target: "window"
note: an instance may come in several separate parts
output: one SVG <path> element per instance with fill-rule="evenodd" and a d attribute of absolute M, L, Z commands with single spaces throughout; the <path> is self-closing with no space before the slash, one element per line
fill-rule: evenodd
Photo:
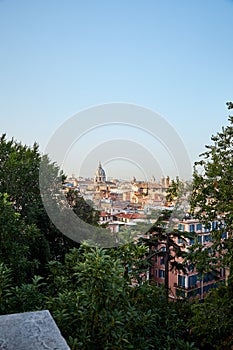
<path fill-rule="evenodd" d="M 164 265 L 164 257 L 161 257 L 160 260 L 160 265 Z"/>
<path fill-rule="evenodd" d="M 210 240 L 210 235 L 204 235 L 203 238 L 204 243 L 205 242 L 209 242 Z"/>
<path fill-rule="evenodd" d="M 218 223 L 219 222 L 216 221 L 212 222 L 212 230 L 213 230 L 217 229 L 218 225 Z"/>
<path fill-rule="evenodd" d="M 201 231 L 202 229 L 202 224 L 200 223 L 196 225 L 196 229 L 197 231 Z"/>
<path fill-rule="evenodd" d="M 195 275 L 189 276 L 188 279 L 188 286 L 189 288 L 192 287 L 196 286 L 197 280 L 197 274 Z"/>
<path fill-rule="evenodd" d="M 178 286 L 183 287 L 185 287 L 185 276 L 181 275 L 178 275 Z"/>
<path fill-rule="evenodd" d="M 194 239 L 190 239 L 189 242 L 190 245 L 194 244 Z"/>
<path fill-rule="evenodd" d="M 227 233 L 225 232 L 223 233 L 222 234 L 222 239 L 228 238 L 227 237 Z"/>
<path fill-rule="evenodd" d="M 189 228 L 189 232 L 194 232 L 195 230 L 195 225 L 194 224 L 190 224 Z"/>
<path fill-rule="evenodd" d="M 165 276 L 165 271 L 163 270 L 159 270 L 159 276 L 160 278 L 164 278 Z"/>
<path fill-rule="evenodd" d="M 184 239 L 179 237 L 178 240 L 178 244 L 185 244 L 185 240 Z"/>
<path fill-rule="evenodd" d="M 200 235 L 198 235 L 197 239 L 198 243 L 202 244 L 202 236 Z"/>
<path fill-rule="evenodd" d="M 178 224 L 178 230 L 182 231 L 183 233 L 184 231 L 184 225 L 182 224 Z"/>
<path fill-rule="evenodd" d="M 217 274 L 213 272 L 209 272 L 205 273 L 203 280 L 205 283 L 210 282 L 217 278 Z"/>

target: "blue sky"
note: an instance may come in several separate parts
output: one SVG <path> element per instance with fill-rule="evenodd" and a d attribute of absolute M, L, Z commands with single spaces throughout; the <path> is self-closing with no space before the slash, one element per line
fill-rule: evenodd
<path fill-rule="evenodd" d="M 229 0 L 117 0 L 84 1 L 74 0 L 42 0 L 38 1 L 22 0 L 0 0 L 0 116 L 1 120 L 0 132 L 30 145 L 35 141 L 39 143 L 42 151 L 57 128 L 71 116 L 88 107 L 111 102 L 126 102 L 146 107 L 159 113 L 171 124 L 182 139 L 190 155 L 191 162 L 195 161 L 210 141 L 210 137 L 226 124 L 229 112 L 225 105 L 226 101 L 233 100 L 233 71 L 232 66 L 233 48 L 232 44 L 233 30 L 232 22 L 233 14 L 233 1 Z M 75 172 L 81 150 L 77 148 L 77 152 L 66 166 L 67 172 Z M 127 172 L 127 167 L 124 163 L 124 168 L 118 167 L 118 171 Z M 95 168 L 98 160 L 92 160 Z M 112 176 L 120 174 L 112 172 Z"/>

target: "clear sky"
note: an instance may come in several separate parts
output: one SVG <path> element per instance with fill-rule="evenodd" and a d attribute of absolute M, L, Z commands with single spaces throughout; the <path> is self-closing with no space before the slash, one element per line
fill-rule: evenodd
<path fill-rule="evenodd" d="M 146 107 L 159 113 L 170 123 L 183 140 L 193 163 L 204 149 L 204 145 L 209 143 L 211 135 L 219 131 L 222 125 L 226 125 L 229 112 L 224 103 L 233 99 L 233 24 L 233 0 L 83 0 L 0 0 L 0 132 L 29 145 L 35 141 L 39 144 L 42 151 L 58 127 L 71 116 L 88 107 L 111 102 L 126 102 Z M 121 167 L 114 160 L 111 165 L 105 158 L 108 175 L 125 177 L 128 165 L 121 158 Z M 67 172 L 76 172 L 76 161 L 78 168 L 79 158 L 85 148 L 85 141 L 65 167 Z M 99 159 L 93 159 L 90 169 L 95 169 Z M 136 170 L 129 167 L 128 174 Z M 105 138 L 103 131 L 103 143 Z M 127 134 L 123 137 L 127 140 Z"/>

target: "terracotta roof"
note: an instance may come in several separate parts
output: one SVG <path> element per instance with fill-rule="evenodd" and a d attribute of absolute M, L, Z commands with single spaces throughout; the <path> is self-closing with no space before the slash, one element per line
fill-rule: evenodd
<path fill-rule="evenodd" d="M 119 213 L 114 215 L 118 218 L 132 219 L 135 219 L 140 218 L 141 215 L 140 214 L 132 213 Z"/>

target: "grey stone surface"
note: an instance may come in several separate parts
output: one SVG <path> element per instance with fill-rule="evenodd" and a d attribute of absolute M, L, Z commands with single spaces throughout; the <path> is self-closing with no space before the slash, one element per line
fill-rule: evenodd
<path fill-rule="evenodd" d="M 32 312 L 28 312 L 16 314 L 11 314 L 0 316 L 0 350 L 70 350 L 65 340 L 62 336 L 56 324 L 48 310 L 42 310 L 44 311 Z"/>

